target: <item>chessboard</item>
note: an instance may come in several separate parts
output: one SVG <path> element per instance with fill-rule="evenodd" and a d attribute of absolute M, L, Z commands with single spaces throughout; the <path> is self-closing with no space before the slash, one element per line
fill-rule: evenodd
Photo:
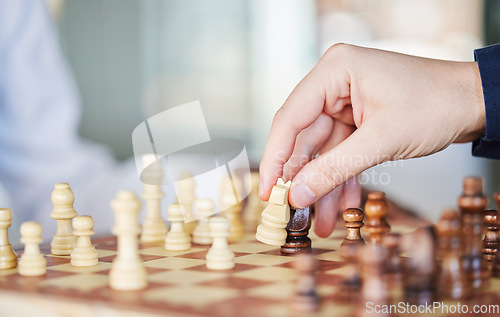
<path fill-rule="evenodd" d="M 145 290 L 124 292 L 112 290 L 109 286 L 108 274 L 116 252 L 116 237 L 95 238 L 93 242 L 98 252 L 99 262 L 97 266 L 80 268 L 71 266 L 69 256 L 57 256 L 51 254 L 49 245 L 42 245 L 41 250 L 47 260 L 47 274 L 40 277 L 25 277 L 19 275 L 17 269 L 0 270 L 0 316 L 28 316 L 157 316 L 291 316 L 295 315 L 291 303 L 294 299 L 296 272 L 292 267 L 294 256 L 282 255 L 279 247 L 266 245 L 257 241 L 254 232 L 249 231 L 240 242 L 229 244 L 234 253 L 236 265 L 233 269 L 225 271 L 208 270 L 205 265 L 205 257 L 209 246 L 194 245 L 187 251 L 166 251 L 163 245 L 153 245 L 141 244 L 139 248 L 140 255 L 149 274 L 149 285 Z M 340 293 L 339 285 L 345 270 L 344 263 L 338 252 L 346 231 L 339 225 L 330 238 L 320 239 L 312 231 L 309 235 L 312 241 L 312 252 L 318 260 L 317 291 L 321 299 L 320 309 L 316 316 L 356 316 L 356 299 L 347 300 Z M 408 214 L 390 212 L 391 232 L 408 233 L 427 222 Z M 489 289 L 475 293 L 471 301 L 475 303 L 488 304 L 500 302 L 500 279 L 492 279 Z M 23 251 L 17 251 L 19 257 Z"/>

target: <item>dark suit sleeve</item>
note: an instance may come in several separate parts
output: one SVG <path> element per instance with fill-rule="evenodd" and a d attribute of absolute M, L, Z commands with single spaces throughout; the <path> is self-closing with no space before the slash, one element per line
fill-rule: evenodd
<path fill-rule="evenodd" d="M 474 53 L 475 59 L 478 63 L 482 83 L 485 106 L 486 118 L 486 131 L 485 136 L 480 139 L 473 142 L 472 151 L 473 155 L 487 158 L 500 159 L 500 44 L 490 46 L 475 50 Z"/>

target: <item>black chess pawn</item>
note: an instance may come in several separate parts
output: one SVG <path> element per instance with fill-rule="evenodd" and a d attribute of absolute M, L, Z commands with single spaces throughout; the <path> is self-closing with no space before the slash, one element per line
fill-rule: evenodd
<path fill-rule="evenodd" d="M 483 240 L 483 255 L 484 259 L 488 262 L 492 262 L 498 249 L 500 245 L 500 223 L 497 210 L 486 210 L 485 213 L 484 218 L 486 229 L 485 236 Z"/>
<path fill-rule="evenodd" d="M 362 210 L 358 208 L 348 208 L 343 212 L 344 227 L 347 229 L 346 236 L 341 245 L 340 250 L 340 256 L 344 257 L 343 253 L 348 252 L 347 249 L 358 248 L 361 246 L 365 245 L 365 242 L 361 235 L 360 229 L 364 226 L 363 220 L 364 218 L 364 214 Z"/>
<path fill-rule="evenodd" d="M 433 226 L 429 226 L 418 229 L 410 235 L 404 237 L 402 241 L 402 250 L 406 252 L 409 256 L 404 263 L 403 268 L 403 274 L 404 294 L 405 302 L 415 305 L 423 305 L 431 303 L 436 299 L 436 280 L 437 272 L 436 249 L 436 240 Z"/>
<path fill-rule="evenodd" d="M 371 192 L 368 194 L 368 198 L 365 204 L 364 209 L 366 215 L 366 219 L 365 223 L 364 230 L 369 233 L 369 242 L 373 244 L 381 243 L 383 235 L 390 231 L 390 227 L 386 219 L 388 208 L 387 201 L 386 203 L 385 193 L 381 192 Z"/>
<path fill-rule="evenodd" d="M 465 177 L 463 185 L 463 192 L 458 201 L 460 212 L 462 227 L 462 236 L 463 248 L 462 260 L 465 273 L 469 281 L 469 285 L 473 288 L 477 289 L 486 287 L 489 283 L 490 271 L 487 264 L 483 256 L 483 247 L 482 236 L 484 233 L 484 210 L 487 204 L 487 199 L 483 194 L 483 182 L 481 178 L 477 177 Z"/>
<path fill-rule="evenodd" d="M 305 253 L 311 253 L 311 241 L 308 236 L 309 230 L 311 226 L 311 211 L 312 207 L 307 207 L 303 209 L 296 209 L 291 206 L 290 209 L 290 221 L 286 227 L 287 235 L 286 242 L 281 248 L 281 253 L 286 255 L 290 254 Z"/>

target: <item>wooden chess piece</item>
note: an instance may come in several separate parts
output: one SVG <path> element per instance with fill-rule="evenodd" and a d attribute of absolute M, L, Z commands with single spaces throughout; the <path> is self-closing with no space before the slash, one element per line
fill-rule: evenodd
<path fill-rule="evenodd" d="M 368 194 L 368 198 L 365 204 L 364 209 L 367 218 L 365 222 L 364 230 L 369 233 L 369 242 L 373 244 L 374 243 L 381 243 L 383 235 L 390 231 L 390 227 L 386 219 L 388 208 L 384 192 L 371 192 Z"/>
<path fill-rule="evenodd" d="M 51 242 L 51 252 L 55 255 L 70 255 L 73 248 L 76 242 L 76 237 L 73 233 L 72 223 L 72 219 L 76 217 L 78 213 L 73 209 L 74 195 L 68 183 L 59 183 L 54 186 L 54 190 L 52 192 L 51 198 L 54 208 L 50 215 L 50 217 L 57 220 L 57 231 Z"/>
<path fill-rule="evenodd" d="M 340 299 L 350 302 L 357 300 L 359 296 L 361 288 L 361 276 L 359 256 L 360 250 L 367 244 L 360 244 L 350 245 L 341 249 L 340 257 L 344 260 L 345 264 L 343 271 L 342 277 L 340 281 L 340 286 L 338 290 L 337 295 Z"/>
<path fill-rule="evenodd" d="M 270 245 L 281 246 L 285 244 L 287 236 L 286 228 L 290 219 L 290 206 L 288 202 L 288 193 L 290 188 L 291 180 L 286 183 L 280 178 L 278 180 L 276 185 L 274 185 L 270 196 L 269 203 L 262 213 L 262 217 L 261 224 L 257 227 L 256 238 L 259 241 Z"/>
<path fill-rule="evenodd" d="M 145 217 L 142 226 L 142 230 L 140 238 L 140 243 L 163 243 L 167 232 L 168 231 L 167 226 L 161 214 L 161 201 L 164 196 L 161 186 L 163 176 L 163 172 L 161 166 L 161 161 L 157 159 L 156 154 L 147 154 L 142 157 L 144 170 L 140 176 L 144 183 L 144 191 L 142 196 L 145 201 Z"/>
<path fill-rule="evenodd" d="M 21 233 L 21 241 L 25 246 L 24 252 L 19 260 L 18 266 L 19 274 L 23 276 L 40 276 L 46 274 L 46 270 L 47 262 L 40 250 L 39 245 L 42 241 L 42 229 L 41 225 L 35 222 L 26 222 L 21 225 L 20 231 Z"/>
<path fill-rule="evenodd" d="M 0 208 L 0 269 L 9 269 L 17 267 L 17 256 L 12 247 L 9 241 L 8 234 L 8 230 L 12 223 L 12 210 L 7 208 Z"/>
<path fill-rule="evenodd" d="M 340 249 L 341 257 L 344 252 L 351 252 L 346 249 L 353 248 L 358 248 L 361 246 L 365 245 L 365 242 L 361 235 L 360 229 L 364 226 L 363 220 L 364 218 L 364 214 L 362 210 L 358 208 L 347 208 L 343 214 L 344 226 L 347 230 L 345 238 L 341 244 Z"/>
<path fill-rule="evenodd" d="M 461 227 L 460 218 L 458 212 L 452 209 L 445 209 L 441 217 L 436 226 L 441 262 L 439 269 L 438 280 L 438 290 L 439 298 L 450 299 L 461 299 L 468 298 L 470 294 L 469 290 L 467 277 L 464 271 L 462 261 L 460 257 L 461 249 Z"/>
<path fill-rule="evenodd" d="M 206 258 L 206 265 L 208 269 L 215 270 L 226 270 L 234 268 L 235 264 L 234 259 L 234 254 L 229 247 L 227 241 L 227 237 L 229 236 L 230 222 L 225 216 L 215 216 L 210 219 L 209 224 L 211 234 L 213 241 L 212 246 L 207 253 Z"/>
<path fill-rule="evenodd" d="M 402 240 L 402 250 L 406 252 L 409 256 L 404 263 L 403 271 L 404 289 L 404 294 L 405 302 L 415 305 L 424 305 L 432 303 L 436 298 L 436 276 L 437 272 L 436 249 L 436 241 L 434 229 L 432 226 L 420 228 L 410 235 L 405 236 Z"/>
<path fill-rule="evenodd" d="M 500 251 L 498 248 L 493 261 L 491 270 L 492 276 L 496 277 L 500 277 Z M 498 192 L 494 194 L 494 198 L 497 205 L 497 210 L 500 210 L 500 192 Z M 497 225 L 499 225 L 500 227 L 500 217 L 497 216 Z"/>
<path fill-rule="evenodd" d="M 311 219 L 312 217 L 310 211 L 311 207 L 307 207 L 303 209 L 296 209 L 291 206 L 290 209 L 290 221 L 286 228 L 287 236 L 285 244 L 281 246 L 281 253 L 284 254 L 310 253 L 312 249 L 311 246 L 311 240 L 308 236 L 309 230 L 311 226 Z"/>
<path fill-rule="evenodd" d="M 384 277 L 384 264 L 388 256 L 386 248 L 380 244 L 369 244 L 362 247 L 359 251 L 359 259 L 361 263 L 362 279 L 362 283 L 359 310 L 358 316 L 372 316 L 374 315 L 366 310 L 366 304 L 370 303 L 381 306 L 389 304 L 389 295 L 388 286 L 385 278 Z M 390 314 L 381 312 L 380 314 L 376 314 L 375 316 L 390 316 Z"/>
<path fill-rule="evenodd" d="M 293 266 L 298 273 L 296 284 L 296 294 L 293 299 L 292 308 L 299 313 L 304 313 L 317 311 L 319 308 L 320 300 L 316 290 L 316 272 L 318 265 L 317 261 L 313 255 L 309 254 L 298 254 L 293 264 Z"/>
<path fill-rule="evenodd" d="M 482 249 L 483 249 L 482 236 L 484 233 L 484 211 L 487 204 L 487 199 L 483 194 L 483 182 L 481 178 L 477 177 L 465 177 L 463 185 L 463 192 L 458 201 L 460 211 L 462 227 L 462 234 L 463 250 L 462 259 L 464 270 L 468 278 L 471 287 L 475 289 L 486 287 L 489 283 L 490 272 L 487 263 L 484 259 Z"/>
<path fill-rule="evenodd" d="M 484 259 L 488 262 L 492 262 L 495 256 L 500 245 L 500 223 L 497 210 L 486 210 L 484 218 L 486 229 L 485 236 L 483 240 L 483 255 Z"/>
<path fill-rule="evenodd" d="M 184 204 L 178 203 L 174 203 L 169 206 L 167 210 L 168 216 L 168 220 L 170 221 L 171 225 L 170 231 L 167 234 L 165 240 L 165 246 L 166 250 L 172 251 L 176 251 L 189 250 L 191 247 L 191 238 L 187 232 L 185 231 L 183 214 L 185 213 L 187 208 Z"/>
<path fill-rule="evenodd" d="M 138 215 L 141 205 L 135 194 L 131 191 L 120 191 L 115 199 L 110 203 L 115 215 L 115 224 L 112 229 L 113 233 L 117 236 L 117 255 L 113 262 L 109 275 L 109 282 L 112 289 L 123 291 L 138 290 L 143 289 L 148 285 L 147 272 L 139 255 L 138 250 L 138 236 L 140 232 L 139 219 Z"/>
<path fill-rule="evenodd" d="M 402 288 L 402 263 L 400 253 L 400 249 L 401 235 L 398 233 L 388 233 L 382 237 L 382 243 L 387 250 L 388 256 L 385 266 L 384 274 L 386 275 L 389 287 L 391 290 L 400 289 Z"/>
<path fill-rule="evenodd" d="M 498 252 L 497 252 L 493 261 L 492 268 L 492 276 L 499 278 L 500 278 L 500 251 Z"/>
<path fill-rule="evenodd" d="M 210 218 L 214 213 L 214 202 L 210 199 L 196 199 L 195 204 L 196 210 L 199 217 L 198 223 L 193 232 L 192 240 L 194 244 L 206 245 L 210 245 L 212 242 L 212 238 L 210 234 L 209 223 Z"/>
<path fill-rule="evenodd" d="M 71 253 L 71 264 L 76 267 L 87 267 L 94 266 L 98 264 L 98 255 L 96 250 L 91 241 L 91 236 L 96 232 L 93 230 L 94 222 L 91 216 L 78 216 L 73 219 L 73 223 L 74 233 L 77 237 L 77 242 Z"/>

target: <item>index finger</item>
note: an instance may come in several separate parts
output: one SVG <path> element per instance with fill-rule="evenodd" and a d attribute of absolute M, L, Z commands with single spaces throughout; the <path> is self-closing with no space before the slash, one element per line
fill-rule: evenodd
<path fill-rule="evenodd" d="M 292 92 L 281 108 L 275 114 L 260 165 L 260 182 L 259 195 L 261 199 L 268 201 L 272 187 L 283 174 L 283 167 L 290 157 L 293 151 L 298 134 L 303 130 L 315 122 L 322 112 L 327 96 L 325 88 L 326 80 L 317 69 L 317 65 L 296 87 Z"/>

